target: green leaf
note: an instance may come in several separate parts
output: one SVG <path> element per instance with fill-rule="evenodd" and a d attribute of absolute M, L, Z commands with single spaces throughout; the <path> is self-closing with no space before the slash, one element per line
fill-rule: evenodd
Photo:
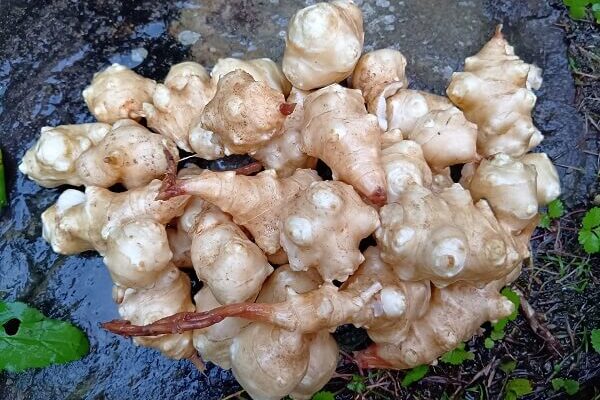
<path fill-rule="evenodd" d="M 537 225 L 542 228 L 547 229 L 550 227 L 551 219 L 548 215 L 547 213 L 542 214 L 539 224 Z"/>
<path fill-rule="evenodd" d="M 461 343 L 457 348 L 444 354 L 440 359 L 442 362 L 447 363 L 453 365 L 461 365 L 464 361 L 469 360 L 473 360 L 475 356 L 472 352 L 464 350 L 465 344 Z"/>
<path fill-rule="evenodd" d="M 600 226 L 600 207 L 595 207 L 587 211 L 582 221 L 583 228 L 587 230 L 590 230 L 597 226 Z"/>
<path fill-rule="evenodd" d="M 416 382 L 417 382 L 427 375 L 429 369 L 429 365 L 420 365 L 408 371 L 404 377 L 401 382 L 402 387 L 407 387 Z"/>
<path fill-rule="evenodd" d="M 511 361 L 513 360 L 502 363 L 500 366 L 500 368 L 505 374 L 509 375 L 515 370 L 517 363 L 516 361 Z"/>
<path fill-rule="evenodd" d="M 312 400 L 334 400 L 334 395 L 332 392 L 326 391 L 320 391 L 313 395 Z"/>
<path fill-rule="evenodd" d="M 579 243 L 583 246 L 585 252 L 589 254 L 593 254 L 600 251 L 600 237 L 595 234 L 595 233 L 591 231 L 586 229 L 579 230 L 578 239 Z"/>
<path fill-rule="evenodd" d="M 515 378 L 508 381 L 505 388 L 505 399 L 508 398 L 516 399 L 528 394 L 532 392 L 533 390 L 531 386 L 531 382 L 527 379 L 523 378 Z M 511 392 L 514 397 L 508 397 Z"/>
<path fill-rule="evenodd" d="M 0 209 L 8 204 L 5 181 L 4 168 L 1 149 L 0 152 Z"/>
<path fill-rule="evenodd" d="M 484 341 L 484 347 L 488 349 L 492 349 L 493 348 L 495 343 L 493 339 L 489 338 L 486 338 Z"/>
<path fill-rule="evenodd" d="M 19 302 L 11 303 L 0 301 L 0 326 L 4 327 L 0 331 L 0 369 L 17 372 L 30 368 L 44 367 L 53 364 L 61 364 L 79 359 L 89 352 L 89 343 L 87 338 L 81 330 L 67 322 L 47 318 L 37 310 Z"/>
<path fill-rule="evenodd" d="M 561 200 L 560 199 L 556 199 L 554 200 L 548 204 L 547 209 L 547 213 L 550 218 L 555 219 L 562 217 L 564 213 L 564 206 Z"/>
<path fill-rule="evenodd" d="M 597 353 L 600 353 L 600 329 L 593 329 L 590 336 L 591 340 L 591 344 L 594 349 Z"/>
<path fill-rule="evenodd" d="M 366 387 L 365 382 L 364 384 L 365 378 L 364 376 L 354 374 L 351 380 L 346 386 L 348 389 L 357 393 L 361 393 L 365 391 Z"/>
<path fill-rule="evenodd" d="M 570 6 L 569 9 L 569 14 L 572 19 L 581 19 L 585 18 L 586 14 L 586 7 L 584 6 Z"/>
<path fill-rule="evenodd" d="M 558 390 L 563 389 L 567 394 L 572 395 L 576 394 L 579 390 L 579 384 L 577 381 L 570 379 L 556 378 L 551 381 L 552 386 L 555 391 L 560 391 Z"/>
<path fill-rule="evenodd" d="M 520 305 L 520 299 L 517 293 L 515 292 L 511 289 L 507 287 L 506 286 L 503 290 L 502 288 L 501 294 L 507 298 L 512 302 L 514 306 L 514 310 L 513 311 L 507 318 L 511 321 L 515 320 L 517 316 L 519 307 Z"/>

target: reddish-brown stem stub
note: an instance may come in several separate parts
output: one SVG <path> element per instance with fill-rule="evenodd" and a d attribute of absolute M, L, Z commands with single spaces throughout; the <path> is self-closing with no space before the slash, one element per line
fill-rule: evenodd
<path fill-rule="evenodd" d="M 291 115 L 293 112 L 296 106 L 296 103 L 281 103 L 279 107 L 279 109 L 280 113 L 286 116 Z"/>
<path fill-rule="evenodd" d="M 263 169 L 263 165 L 259 162 L 258 161 L 254 161 L 254 162 L 248 164 L 244 166 L 233 169 L 237 174 L 242 175 L 250 175 L 257 172 L 261 171 Z"/>
<path fill-rule="evenodd" d="M 377 353 L 377 348 L 376 344 L 372 344 L 367 348 L 361 351 L 354 352 L 354 359 L 358 367 L 362 369 L 373 369 L 371 368 L 388 369 L 393 368 L 393 366 L 388 362 L 380 357 Z"/>
<path fill-rule="evenodd" d="M 369 196 L 369 200 L 374 204 L 378 206 L 382 206 L 386 204 L 387 198 L 387 194 L 385 188 L 381 187 L 379 187 Z"/>
<path fill-rule="evenodd" d="M 100 324 L 104 329 L 123 336 L 153 336 L 165 334 L 175 334 L 197 329 L 206 328 L 220 322 L 227 317 L 238 317 L 256 321 L 271 322 L 271 305 L 267 304 L 244 303 L 223 306 L 209 311 L 196 313 L 192 312 L 184 312 L 163 318 L 147 325 L 132 325 L 129 321 L 121 320 L 114 320 Z"/>

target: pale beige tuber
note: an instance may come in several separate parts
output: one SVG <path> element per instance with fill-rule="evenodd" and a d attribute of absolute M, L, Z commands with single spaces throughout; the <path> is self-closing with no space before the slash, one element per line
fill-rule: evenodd
<path fill-rule="evenodd" d="M 311 183 L 320 179 L 314 170 L 297 170 L 292 176 L 285 178 L 278 178 L 273 170 L 268 170 L 253 176 L 236 175 L 235 172 L 219 172 L 205 171 L 197 176 L 184 177 L 176 182 L 174 186 L 167 189 L 163 195 L 167 197 L 180 194 L 189 194 L 198 196 L 216 205 L 223 211 L 232 215 L 235 223 L 246 228 L 252 235 L 259 247 L 267 254 L 275 254 L 279 249 L 279 224 L 283 210 L 296 194 L 308 188 Z"/>
<path fill-rule="evenodd" d="M 339 85 L 334 84 L 312 93 L 305 99 L 304 108 L 305 113 L 302 134 L 302 150 L 307 154 L 322 160 L 331 168 L 334 178 L 350 184 L 373 203 L 379 205 L 384 204 L 386 200 L 385 176 L 381 163 L 381 131 L 377 123 L 376 117 L 366 112 L 364 101 L 359 90 L 346 89 Z"/>
<path fill-rule="evenodd" d="M 532 121 L 531 113 L 536 101 L 536 97 L 530 88 L 538 88 L 541 83 L 541 71 L 536 67 L 526 63 L 514 54 L 514 49 L 503 37 L 500 25 L 493 38 L 475 55 L 466 59 L 464 71 L 454 73 L 447 91 L 448 96 L 465 114 L 466 118 L 478 126 L 477 150 L 482 156 L 486 157 L 499 153 L 504 153 L 516 157 L 521 156 L 540 143 L 543 137 Z"/>
<path fill-rule="evenodd" d="M 201 118 L 202 128 L 219 136 L 224 148 L 225 154 L 238 154 L 253 153 L 274 137 L 280 135 L 286 116 L 290 113 L 282 93 L 269 87 L 266 83 L 254 80 L 250 74 L 238 69 L 223 76 L 219 81 L 215 96 L 206 106 Z"/>
<path fill-rule="evenodd" d="M 163 84 L 157 84 L 153 95 L 152 102 L 143 103 L 143 111 L 138 114 L 146 118 L 148 127 L 152 129 L 175 142 L 179 148 L 191 152 L 192 148 L 189 137 L 192 129 L 199 121 L 204 108 L 214 95 L 215 89 L 207 72 L 200 64 L 193 62 L 184 62 L 172 66 Z"/>
<path fill-rule="evenodd" d="M 522 157 L 521 162 L 526 165 L 530 165 L 534 167 L 537 173 L 536 185 L 537 199 L 539 205 L 544 206 L 558 198 L 561 192 L 559 176 L 556 168 L 546 153 L 529 153 Z"/>
<path fill-rule="evenodd" d="M 330 3 L 318 3 L 299 10 L 292 18 L 288 27 L 285 50 L 283 60 L 283 71 L 293 86 L 303 90 L 308 90 L 323 87 L 333 83 L 337 83 L 350 76 L 361 54 L 364 40 L 363 21 L 361 10 L 352 2 L 347 0 L 337 0 Z"/>
<path fill-rule="evenodd" d="M 152 80 L 141 76 L 124 66 L 118 64 L 114 64 L 105 70 L 95 74 L 91 83 L 82 93 L 89 110 L 99 122 L 113 123 L 120 119 L 136 118 L 142 110 L 143 104 L 152 102 L 152 97 L 156 86 L 156 82 Z"/>
<path fill-rule="evenodd" d="M 246 72 L 252 76 L 254 80 L 267 83 L 270 87 L 282 93 L 286 96 L 290 94 L 291 85 L 280 68 L 275 62 L 268 58 L 264 58 L 248 60 L 242 60 L 234 58 L 224 58 L 219 60 L 213 68 L 211 72 L 212 84 L 216 87 L 221 77 L 238 69 Z"/>
<path fill-rule="evenodd" d="M 359 249 L 360 240 L 370 235 L 379 225 L 377 213 L 373 208 L 363 203 L 359 196 L 351 186 L 336 181 L 315 182 L 288 204 L 281 216 L 281 245 L 287 254 L 291 268 L 295 270 L 305 270 L 309 268 L 316 268 L 324 279 L 343 281 L 357 269 L 364 259 Z"/>

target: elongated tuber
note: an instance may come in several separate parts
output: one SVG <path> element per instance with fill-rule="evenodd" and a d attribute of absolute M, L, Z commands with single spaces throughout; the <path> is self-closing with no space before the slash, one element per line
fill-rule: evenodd
<path fill-rule="evenodd" d="M 244 227 L 251 233 L 259 247 L 268 254 L 274 254 L 280 248 L 279 237 L 279 223 L 283 209 L 297 193 L 306 189 L 313 182 L 320 179 L 314 170 L 299 170 L 289 178 L 278 178 L 273 170 L 268 170 L 253 176 L 237 175 L 233 172 L 217 172 L 205 171 L 197 176 L 185 177 L 177 181 L 174 186 L 167 189 L 163 196 L 186 194 L 198 196 L 216 205 L 223 211 L 232 214 L 235 223 Z"/>
<path fill-rule="evenodd" d="M 142 110 L 143 103 L 150 103 L 156 86 L 156 82 L 150 79 L 141 76 L 122 65 L 114 64 L 105 70 L 95 74 L 91 83 L 82 93 L 85 101 L 90 111 L 99 122 L 113 123 L 120 119 L 136 118 Z"/>
<path fill-rule="evenodd" d="M 208 74 L 200 64 L 193 62 L 185 62 L 172 66 L 163 84 L 157 84 L 153 95 L 152 102 L 143 103 L 143 111 L 139 114 L 146 118 L 149 127 L 175 142 L 177 146 L 189 152 L 192 151 L 189 141 L 190 131 L 198 122 L 204 108 L 214 95 L 215 89 Z"/>
<path fill-rule="evenodd" d="M 324 279 L 345 281 L 365 259 L 359 251 L 359 241 L 373 232 L 379 225 L 377 213 L 373 208 L 364 204 L 352 187 L 341 182 L 326 181 L 313 183 L 289 204 L 281 218 L 281 245 L 288 255 L 290 265 L 293 270 L 305 270 L 312 267 L 316 268 Z"/>
<path fill-rule="evenodd" d="M 286 103 L 282 93 L 273 89 L 263 82 L 255 81 L 251 75 L 239 69 L 224 75 L 219 81 L 215 96 L 206 106 L 201 118 L 203 128 L 218 135 L 224 146 L 225 154 L 251 154 L 275 136 L 279 136 L 288 111 L 284 111 Z"/>
<path fill-rule="evenodd" d="M 379 205 L 384 204 L 386 199 L 385 184 L 385 175 L 380 161 L 381 139 L 381 131 L 377 123 L 376 117 L 366 112 L 364 101 L 359 90 L 346 89 L 338 85 L 334 84 L 310 94 L 305 100 L 304 107 L 305 113 L 302 134 L 302 150 L 307 154 L 323 160 L 331 169 L 335 178 L 350 184 L 373 203 Z"/>
<path fill-rule="evenodd" d="M 81 180 L 76 171 L 76 160 L 86 151 L 99 143 L 108 133 L 111 129 L 110 124 L 98 123 L 88 123 L 90 124 L 65 125 L 54 127 L 42 127 L 40 137 L 33 147 L 28 150 L 19 166 L 19 170 L 40 185 L 46 187 L 51 188 L 65 184 L 74 185 L 81 185 Z"/>
<path fill-rule="evenodd" d="M 514 307 L 512 303 L 498 292 L 498 286 L 493 282 L 480 289 L 467 283 L 459 282 L 443 289 L 433 288 L 428 310 L 424 316 L 412 324 L 408 337 L 399 346 L 383 343 L 375 344 L 364 350 L 357 353 L 355 357 L 360 367 L 365 368 L 381 368 L 406 369 L 431 362 L 443 354 L 470 338 L 478 327 L 486 321 L 496 321 L 509 315 L 513 311 Z"/>
<path fill-rule="evenodd" d="M 330 84 L 340 82 L 351 74 L 362 52 L 364 37 L 362 13 L 358 7 L 348 0 L 337 0 L 330 3 L 318 3 L 299 10 L 292 18 L 288 27 L 285 50 L 283 60 L 283 71 L 293 86 L 304 90 L 308 90 L 326 86 Z"/>
<path fill-rule="evenodd" d="M 212 84 L 216 87 L 221 77 L 238 69 L 248 73 L 252 76 L 254 80 L 267 83 L 270 87 L 282 93 L 286 96 L 290 93 L 291 85 L 280 68 L 275 62 L 268 58 L 264 58 L 248 60 L 242 60 L 234 58 L 225 58 L 219 59 L 211 72 Z"/>
<path fill-rule="evenodd" d="M 222 304 L 237 303 L 254 299 L 258 294 L 265 279 L 273 270 L 260 248 L 246 237 L 243 231 L 225 214 L 215 206 L 208 204 L 196 218 L 196 225 L 192 235 L 191 254 L 192 262 L 198 278 L 209 286 L 217 301 Z"/>
<path fill-rule="evenodd" d="M 447 90 L 448 97 L 464 112 L 467 119 L 478 126 L 477 148 L 479 153 L 486 157 L 499 153 L 504 153 L 517 157 L 521 156 L 541 142 L 543 137 L 532 121 L 531 113 L 537 99 L 530 88 L 541 85 L 540 69 L 524 62 L 514 53 L 514 49 L 503 37 L 500 25 L 492 39 L 476 55 L 466 58 L 464 72 L 455 72 Z"/>

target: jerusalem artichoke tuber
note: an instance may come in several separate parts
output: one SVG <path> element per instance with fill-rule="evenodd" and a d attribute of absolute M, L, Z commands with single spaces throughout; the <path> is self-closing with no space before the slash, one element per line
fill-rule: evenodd
<path fill-rule="evenodd" d="M 138 114 L 142 109 L 143 103 L 150 103 L 156 86 L 156 82 L 150 79 L 141 76 L 122 65 L 114 64 L 103 71 L 95 73 L 91 83 L 82 93 L 85 101 L 90 111 L 98 121 L 108 123 L 113 123 L 120 119 L 137 118 Z"/>
<path fill-rule="evenodd" d="M 143 103 L 143 110 L 138 114 L 145 117 L 149 127 L 175 142 L 177 146 L 188 152 L 192 151 L 189 140 L 190 132 L 199 120 L 204 108 L 214 95 L 215 89 L 208 74 L 200 64 L 193 62 L 184 62 L 172 66 L 163 84 L 157 84 L 153 95 L 152 102 Z"/>
<path fill-rule="evenodd" d="M 283 71 L 293 86 L 303 90 L 308 90 L 326 86 L 330 84 L 340 82 L 351 74 L 362 52 L 364 37 L 362 14 L 360 10 L 353 2 L 346 0 L 336 0 L 330 3 L 318 3 L 300 10 L 294 15 L 289 23 L 283 60 Z"/>
<path fill-rule="evenodd" d="M 374 116 L 367 113 L 364 102 L 359 90 L 346 89 L 339 85 L 333 84 L 310 94 L 306 99 L 304 105 L 305 116 L 302 131 L 302 150 L 307 154 L 322 160 L 330 167 L 335 178 L 350 184 L 373 203 L 379 205 L 384 204 L 386 200 L 385 183 L 385 175 L 380 161 L 381 139 L 381 131 Z"/>
<path fill-rule="evenodd" d="M 534 167 L 537 173 L 536 185 L 537 199 L 539 205 L 545 206 L 560 196 L 560 182 L 557 170 L 546 153 L 529 153 L 521 158 L 521 162 L 526 165 L 530 165 Z"/>
<path fill-rule="evenodd" d="M 290 265 L 293 270 L 305 270 L 312 267 L 316 268 L 324 279 L 345 281 L 365 259 L 359 251 L 359 241 L 373 232 L 379 225 L 377 213 L 373 208 L 364 204 L 351 186 L 336 181 L 314 182 L 293 200 L 281 215 L 280 241 L 282 246 L 288 255 Z"/>
<path fill-rule="evenodd" d="M 267 83 L 273 89 L 282 93 L 286 96 L 290 94 L 291 85 L 280 68 L 275 62 L 268 58 L 264 58 L 249 60 L 242 60 L 234 58 L 219 59 L 217 63 L 211 71 L 212 84 L 216 87 L 221 77 L 229 73 L 239 69 L 251 75 L 254 80 Z"/>
<path fill-rule="evenodd" d="M 287 104 L 282 93 L 271 88 L 266 83 L 254 80 L 250 74 L 238 69 L 223 76 L 219 81 L 215 96 L 206 106 L 201 118 L 203 128 L 218 135 L 224 146 L 225 154 L 251 154 L 271 139 L 281 134 L 281 130 L 287 114 Z"/>
<path fill-rule="evenodd" d="M 100 142 L 112 128 L 109 124 L 99 123 L 88 123 L 90 124 L 65 125 L 54 127 L 42 127 L 41 136 L 32 148 L 27 151 L 18 169 L 41 186 L 51 188 L 65 184 L 74 185 L 81 185 L 81 180 L 76 171 L 76 160 L 86 151 Z"/>
<path fill-rule="evenodd" d="M 504 38 L 499 25 L 493 38 L 475 55 L 466 59 L 464 72 L 455 72 L 447 90 L 448 97 L 464 112 L 467 119 L 478 125 L 477 149 L 479 154 L 486 157 L 499 153 L 504 153 L 518 158 L 541 142 L 543 137 L 532 121 L 531 113 L 537 98 L 530 89 L 541 85 L 541 74 L 539 68 L 524 62 L 514 53 L 514 49 Z"/>

